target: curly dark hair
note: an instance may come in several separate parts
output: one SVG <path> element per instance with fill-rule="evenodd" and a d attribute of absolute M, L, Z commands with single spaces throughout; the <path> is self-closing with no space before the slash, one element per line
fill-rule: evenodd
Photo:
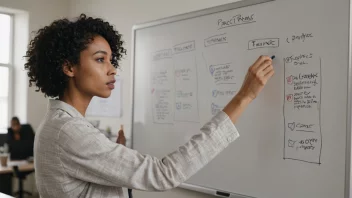
<path fill-rule="evenodd" d="M 25 57 L 29 59 L 25 64 L 25 68 L 29 77 L 29 85 L 34 84 L 37 88 L 36 92 L 40 91 L 43 92 L 45 96 L 53 97 L 57 97 L 62 95 L 67 85 L 68 78 L 63 72 L 61 67 L 65 64 L 75 65 L 79 64 L 80 56 L 80 52 L 87 48 L 88 44 L 91 43 L 95 36 L 102 36 L 109 43 L 112 53 L 112 63 L 115 68 L 119 68 L 119 61 L 126 52 L 126 50 L 123 46 L 122 35 L 117 31 L 107 22 L 99 18 L 88 17 L 84 14 L 81 14 L 76 21 L 71 21 L 66 18 L 54 21 L 50 25 L 38 30 L 34 39 L 30 41 Z"/>

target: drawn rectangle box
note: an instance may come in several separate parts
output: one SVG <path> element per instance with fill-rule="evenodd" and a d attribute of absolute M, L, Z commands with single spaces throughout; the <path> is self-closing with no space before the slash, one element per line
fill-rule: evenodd
<path fill-rule="evenodd" d="M 161 50 L 153 53 L 153 60 L 155 61 L 168 58 L 172 58 L 172 50 L 170 49 L 163 49 L 165 50 Z"/>
<path fill-rule="evenodd" d="M 204 47 L 206 47 L 214 45 L 228 43 L 226 33 L 223 34 L 215 35 L 208 38 L 204 39 Z"/>
<path fill-rule="evenodd" d="M 187 42 L 175 45 L 173 48 L 174 54 L 184 53 L 187 52 L 194 51 L 195 49 L 195 41 L 189 41 Z"/>
<path fill-rule="evenodd" d="M 262 39 L 258 39 L 250 40 L 248 43 L 248 50 L 252 50 L 260 48 L 275 48 L 279 47 L 279 38 L 266 38 Z"/>

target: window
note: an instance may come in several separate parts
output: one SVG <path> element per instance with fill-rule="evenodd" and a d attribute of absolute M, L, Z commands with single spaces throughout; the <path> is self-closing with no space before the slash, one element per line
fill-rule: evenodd
<path fill-rule="evenodd" d="M 7 133 L 7 128 L 9 124 L 9 117 L 11 114 L 11 101 L 12 91 L 10 88 L 10 81 L 12 74 L 13 67 L 12 64 L 12 47 L 13 43 L 12 38 L 13 38 L 12 33 L 13 35 L 12 26 L 12 16 L 7 14 L 0 14 L 0 25 L 1 29 L 0 34 L 0 133 Z"/>

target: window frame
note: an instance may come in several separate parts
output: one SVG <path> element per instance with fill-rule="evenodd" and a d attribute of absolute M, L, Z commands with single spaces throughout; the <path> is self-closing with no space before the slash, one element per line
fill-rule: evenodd
<path fill-rule="evenodd" d="M 10 120 L 13 115 L 14 95 L 14 84 L 15 82 L 14 77 L 15 79 L 14 71 L 15 67 L 14 60 L 14 47 L 15 43 L 14 39 L 15 35 L 14 28 L 14 15 L 10 13 L 0 11 L 0 14 L 6 15 L 10 16 L 10 33 L 9 40 L 10 38 L 9 55 L 9 62 L 10 63 L 6 64 L 0 62 L 0 67 L 3 67 L 8 68 L 8 101 L 7 118 L 7 122 L 8 124 Z M 0 128 L 0 134 L 7 133 L 7 128 L 3 129 L 4 131 Z"/>

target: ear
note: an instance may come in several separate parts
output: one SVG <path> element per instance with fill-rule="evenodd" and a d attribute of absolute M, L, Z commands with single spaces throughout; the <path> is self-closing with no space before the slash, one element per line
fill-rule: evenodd
<path fill-rule="evenodd" d="M 73 68 L 72 64 L 70 64 L 67 60 L 62 66 L 63 72 L 69 77 L 74 77 L 74 75 L 75 77 Z"/>

